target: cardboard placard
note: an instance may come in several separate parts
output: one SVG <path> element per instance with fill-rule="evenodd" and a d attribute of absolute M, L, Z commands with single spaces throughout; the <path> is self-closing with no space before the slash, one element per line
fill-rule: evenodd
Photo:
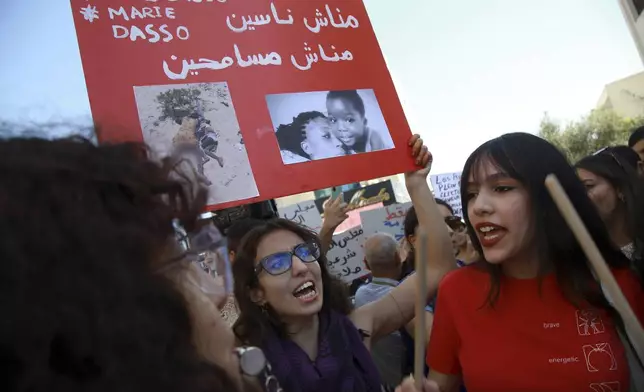
<path fill-rule="evenodd" d="M 412 205 L 411 203 L 405 203 L 388 206 L 382 208 L 366 211 L 360 213 L 361 220 L 364 233 L 367 238 L 376 233 L 387 233 L 393 236 L 397 241 L 401 241 L 404 237 L 404 221 L 407 211 Z"/>
<path fill-rule="evenodd" d="M 98 141 L 140 141 L 148 143 L 160 156 L 175 155 L 192 164 L 202 181 L 210 190 L 209 209 L 219 209 L 412 170 L 414 166 L 406 144 L 411 134 L 362 0 L 276 0 L 271 2 L 260 0 L 71 0 L 80 50 L 94 122 L 99 126 Z"/>
<path fill-rule="evenodd" d="M 432 175 L 430 177 L 434 194 L 436 197 L 445 201 L 453 208 L 455 216 L 463 217 L 462 210 L 462 205 L 460 191 L 461 172 L 454 172 L 456 173 L 451 173 Z"/>
<path fill-rule="evenodd" d="M 319 232 L 322 226 L 322 219 L 317 209 L 314 200 L 302 202 L 295 204 L 279 208 L 278 211 L 280 217 L 308 227 L 314 231 Z"/>
<path fill-rule="evenodd" d="M 329 272 L 342 280 L 347 284 L 358 278 L 370 274 L 364 262 L 364 252 L 363 247 L 366 237 L 362 227 L 356 227 L 341 234 L 333 236 L 333 241 L 327 254 L 328 266 Z"/>

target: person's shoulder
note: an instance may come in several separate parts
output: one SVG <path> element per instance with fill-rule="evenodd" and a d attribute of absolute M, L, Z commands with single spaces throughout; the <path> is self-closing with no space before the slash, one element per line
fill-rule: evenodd
<path fill-rule="evenodd" d="M 373 150 L 375 150 L 384 149 L 385 145 L 384 146 L 384 141 L 380 133 L 372 128 L 367 128 L 368 134 L 369 134 L 368 141 L 369 144 Z"/>
<path fill-rule="evenodd" d="M 366 302 L 368 298 L 367 298 L 370 294 L 370 288 L 368 288 L 369 284 L 365 284 L 361 286 L 360 286 L 356 291 L 354 298 L 356 306 L 362 305 Z"/>
<path fill-rule="evenodd" d="M 474 264 L 461 267 L 450 272 L 442 279 L 439 287 L 439 291 L 442 292 L 455 290 L 462 291 L 469 287 L 480 287 L 481 284 L 486 282 L 488 278 L 488 274 L 479 265 Z"/>
<path fill-rule="evenodd" d="M 371 283 L 367 283 L 362 285 L 357 288 L 356 293 L 355 295 L 362 294 L 366 293 L 369 289 L 367 288 L 370 284 Z"/>

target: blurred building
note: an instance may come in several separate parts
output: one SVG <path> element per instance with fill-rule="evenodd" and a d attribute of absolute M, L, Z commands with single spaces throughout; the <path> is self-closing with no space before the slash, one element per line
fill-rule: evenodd
<path fill-rule="evenodd" d="M 623 117 L 633 117 L 644 116 L 644 71 L 613 82 L 605 86 L 601 96 L 597 104 L 597 109 L 611 109 L 617 114 Z"/>
<path fill-rule="evenodd" d="M 644 0 L 618 0 L 628 27 L 643 63 L 644 63 L 644 19 L 643 15 L 644 9 Z"/>

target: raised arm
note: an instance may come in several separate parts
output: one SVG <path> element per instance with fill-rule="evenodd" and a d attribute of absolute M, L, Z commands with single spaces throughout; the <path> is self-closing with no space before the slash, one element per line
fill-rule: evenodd
<path fill-rule="evenodd" d="M 348 217 L 347 211 L 349 206 L 343 200 L 343 196 L 341 193 L 336 199 L 330 198 L 324 203 L 324 215 L 323 224 L 319 235 L 321 244 L 322 252 L 326 253 L 329 249 L 333 240 L 333 235 L 337 227 L 345 221 Z"/>
<path fill-rule="evenodd" d="M 427 177 L 431 168 L 431 156 L 419 135 L 414 135 L 410 141 L 413 155 L 421 169 L 405 175 L 406 185 L 419 220 L 419 227 L 423 227 L 428 234 L 428 238 L 427 283 L 427 292 L 422 294 L 427 298 L 433 297 L 436 293 L 440 281 L 444 275 L 456 266 L 450 238 L 442 216 L 427 183 Z M 379 300 L 356 310 L 352 313 L 352 318 L 358 327 L 371 331 L 373 341 L 402 327 L 414 317 L 417 277 L 415 273 L 394 289 L 387 295 Z"/>

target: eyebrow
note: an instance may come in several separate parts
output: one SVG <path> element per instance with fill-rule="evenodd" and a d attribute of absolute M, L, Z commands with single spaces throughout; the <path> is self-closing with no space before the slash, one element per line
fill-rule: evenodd
<path fill-rule="evenodd" d="M 498 172 L 485 177 L 483 181 L 475 182 L 468 182 L 467 187 L 476 186 L 483 182 L 493 182 L 501 180 L 505 180 L 510 179 L 514 180 L 515 179 L 508 174 L 504 172 Z"/>

